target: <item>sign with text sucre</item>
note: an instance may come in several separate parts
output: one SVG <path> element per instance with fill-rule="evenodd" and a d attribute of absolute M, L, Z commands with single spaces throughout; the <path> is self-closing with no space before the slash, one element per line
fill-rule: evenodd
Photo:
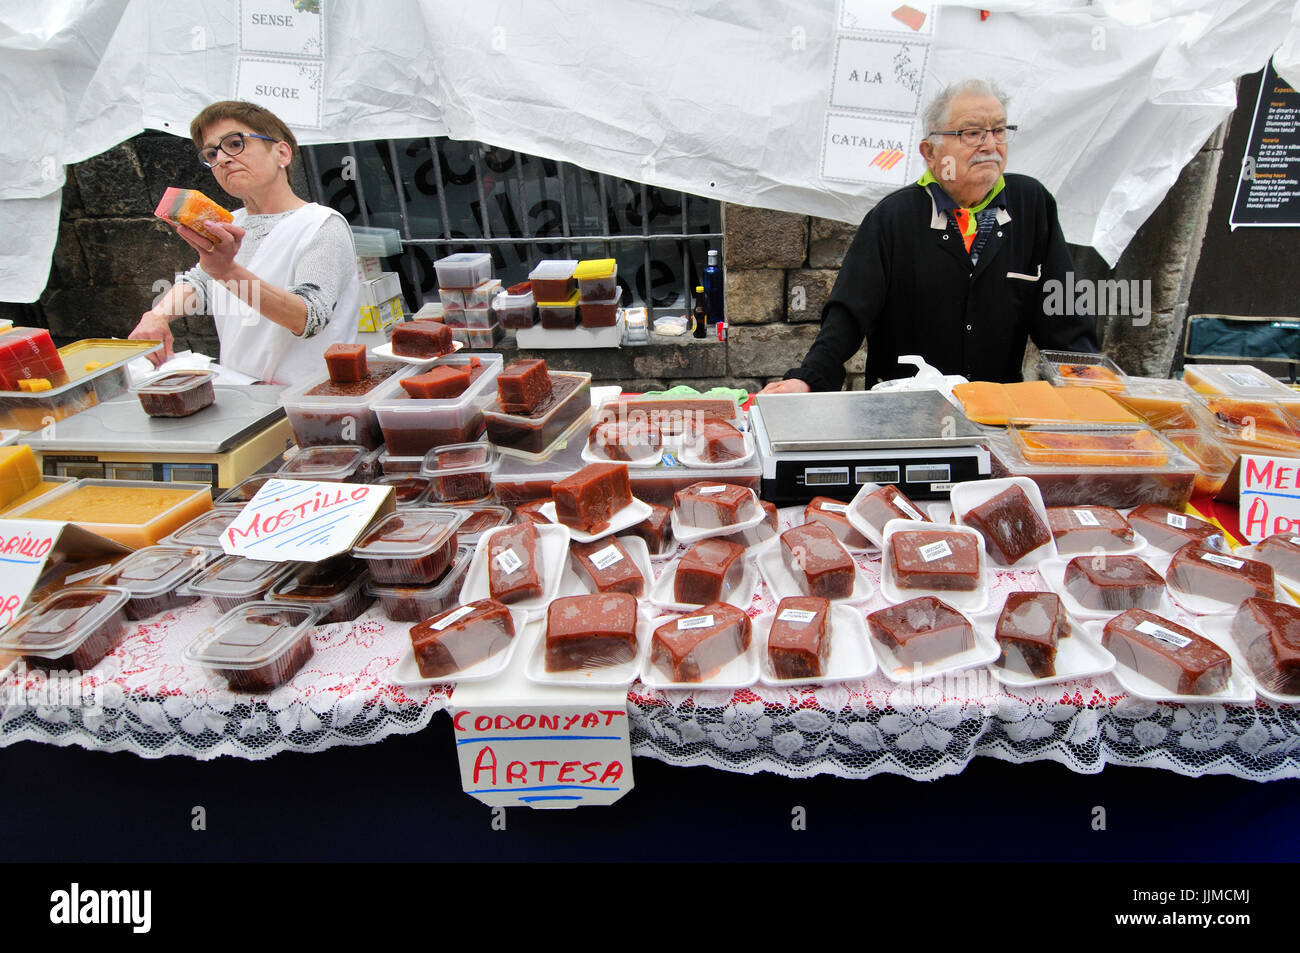
<path fill-rule="evenodd" d="M 350 549 L 358 537 L 375 517 L 393 511 L 395 505 L 393 487 L 273 479 L 267 481 L 222 533 L 220 540 L 225 553 L 259 560 L 316 562 Z"/>
<path fill-rule="evenodd" d="M 633 784 L 627 711 L 619 707 L 541 705 L 464 709 L 454 712 L 452 720 L 464 792 L 491 806 L 547 808 L 570 808 L 585 805 L 613 803 L 630 790 Z"/>
<path fill-rule="evenodd" d="M 237 57 L 235 68 L 235 98 L 253 102 L 268 108 L 292 128 L 319 128 L 321 124 L 321 92 L 323 81 L 323 66 L 320 60 L 293 60 L 246 56 Z"/>
<path fill-rule="evenodd" d="M 323 7 L 329 0 L 239 0 L 239 47 L 241 51 L 294 56 L 324 57 L 325 40 Z"/>

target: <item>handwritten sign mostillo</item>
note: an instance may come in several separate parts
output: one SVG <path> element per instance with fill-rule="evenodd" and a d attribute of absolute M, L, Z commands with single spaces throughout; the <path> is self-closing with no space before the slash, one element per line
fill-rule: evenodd
<path fill-rule="evenodd" d="M 1240 465 L 1239 531 L 1249 542 L 1254 543 L 1277 533 L 1300 533 L 1300 460 L 1289 458 L 1243 454 Z"/>
<path fill-rule="evenodd" d="M 65 586 L 83 582 L 108 570 L 109 556 L 129 552 L 126 547 L 72 524 L 40 520 L 0 520 L 0 628 L 6 626 L 20 614 L 28 597 L 53 555 L 59 554 L 61 558 L 75 556 L 93 557 L 104 555 L 104 563 L 76 576 L 70 576 L 64 580 Z"/>
<path fill-rule="evenodd" d="M 394 510 L 394 491 L 388 486 L 283 480 L 268 479 L 221 536 L 222 549 L 228 554 L 269 561 L 319 561 L 350 549 L 358 536 L 376 516 Z"/>

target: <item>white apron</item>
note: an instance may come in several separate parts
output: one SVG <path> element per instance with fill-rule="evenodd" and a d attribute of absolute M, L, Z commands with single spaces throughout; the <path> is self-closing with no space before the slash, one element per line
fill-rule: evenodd
<path fill-rule="evenodd" d="M 355 268 L 348 269 L 329 323 L 313 337 L 302 339 L 256 312 L 214 280 L 211 286 L 211 306 L 220 343 L 220 364 L 266 383 L 293 384 L 326 374 L 323 353 L 331 344 L 355 342 L 358 331 L 360 290 Z M 340 213 L 320 204 L 308 203 L 280 221 L 263 240 L 245 267 L 260 279 L 285 290 L 293 286 L 295 265 L 326 219 Z M 240 224 L 244 217 L 237 212 L 235 224 Z"/>

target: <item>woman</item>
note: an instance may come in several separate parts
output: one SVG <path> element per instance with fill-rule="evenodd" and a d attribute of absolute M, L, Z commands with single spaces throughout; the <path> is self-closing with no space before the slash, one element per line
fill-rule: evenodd
<path fill-rule="evenodd" d="M 245 204 L 233 213 L 234 224 L 215 223 L 205 226 L 219 239 L 214 242 L 180 225 L 176 232 L 199 253 L 199 262 L 144 315 L 129 337 L 164 341 L 163 354 L 151 356 L 156 364 L 172 356 L 171 319 L 177 315 L 211 313 L 220 339 L 220 364 L 265 383 L 290 384 L 324 373 L 323 353 L 330 344 L 356 341 L 359 310 L 359 285 L 351 230 L 339 212 L 301 199 L 290 188 L 288 169 L 298 152 L 294 135 L 273 113 L 250 102 L 222 101 L 205 108 L 191 123 L 191 135 L 203 164 L 210 167 L 220 187 Z"/>

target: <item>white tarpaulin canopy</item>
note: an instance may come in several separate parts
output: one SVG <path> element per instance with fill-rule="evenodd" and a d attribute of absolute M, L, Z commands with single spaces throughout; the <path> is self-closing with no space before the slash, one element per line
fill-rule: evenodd
<path fill-rule="evenodd" d="M 920 172 L 916 108 L 945 84 L 968 77 L 991 78 L 1011 94 L 1009 120 L 1020 125 L 1007 168 L 1040 178 L 1056 195 L 1067 240 L 1093 246 L 1112 264 L 1200 147 L 1236 105 L 1235 78 L 1259 70 L 1280 44 L 1278 71 L 1300 79 L 1300 4 L 1289 0 L 1058 0 L 1051 2 L 973 0 L 955 4 L 806 0 L 524 0 L 466 3 L 461 0 L 201 0 L 182 5 L 154 0 L 66 0 L 35 5 L 6 0 L 0 12 L 0 118 L 8 132 L 0 157 L 0 301 L 34 301 L 46 285 L 58 225 L 64 169 L 152 127 L 186 135 L 191 116 L 211 101 L 233 97 L 236 62 L 256 40 L 252 17 L 320 10 L 324 47 L 304 48 L 321 72 L 319 128 L 295 128 L 303 144 L 434 135 L 475 140 L 569 162 L 609 174 L 733 202 L 857 222 L 877 200 Z M 859 167 L 848 143 L 878 145 L 897 136 L 907 159 L 873 165 L 869 149 Z M 846 137 L 842 129 L 892 131 Z"/>

